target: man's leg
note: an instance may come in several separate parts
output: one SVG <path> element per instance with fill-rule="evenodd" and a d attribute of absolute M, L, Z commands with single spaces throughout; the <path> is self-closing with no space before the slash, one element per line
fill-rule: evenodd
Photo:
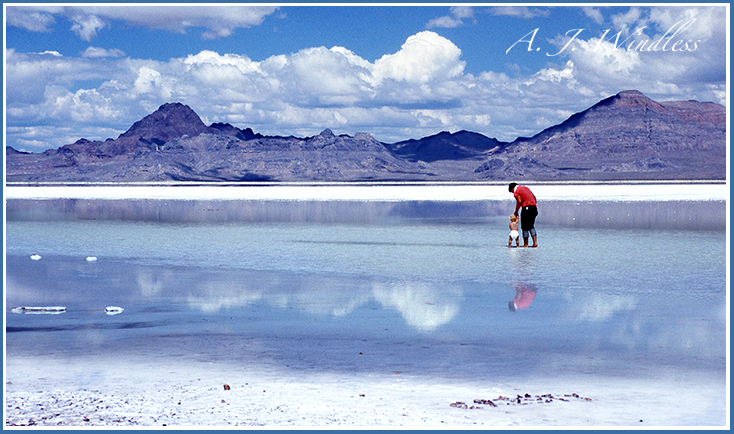
<path fill-rule="evenodd" d="M 529 247 L 538 247 L 537 240 L 537 232 L 535 228 L 533 227 L 529 231 L 533 241 L 533 245 Z"/>

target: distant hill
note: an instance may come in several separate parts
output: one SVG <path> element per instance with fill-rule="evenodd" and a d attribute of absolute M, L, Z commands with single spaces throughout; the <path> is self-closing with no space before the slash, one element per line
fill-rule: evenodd
<path fill-rule="evenodd" d="M 8 182 L 195 181 L 436 181 L 517 180 L 726 179 L 726 109 L 719 104 L 688 101 L 658 103 L 635 91 L 623 91 L 534 136 L 507 143 L 470 131 L 442 132 L 432 136 L 390 144 L 378 142 L 370 134 L 336 135 L 328 129 L 316 136 L 306 138 L 265 136 L 224 123 L 205 124 L 191 108 L 179 103 L 169 103 L 137 122 L 117 138 L 101 142 L 81 139 L 74 143 L 40 153 L 25 153 L 6 147 L 6 178 Z"/>
<path fill-rule="evenodd" d="M 391 151 L 411 161 L 435 162 L 441 160 L 456 160 L 471 159 L 483 156 L 490 151 L 497 151 L 508 145 L 493 138 L 489 138 L 481 134 L 462 130 L 456 133 L 444 132 L 417 140 L 413 139 L 386 145 Z"/>

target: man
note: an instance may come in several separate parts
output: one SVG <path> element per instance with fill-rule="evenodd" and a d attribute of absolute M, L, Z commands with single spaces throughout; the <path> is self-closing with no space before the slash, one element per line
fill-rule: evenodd
<path fill-rule="evenodd" d="M 537 240 L 537 232 L 535 228 L 535 220 L 538 214 L 537 207 L 537 201 L 535 196 L 530 189 L 513 182 L 509 184 L 509 192 L 513 193 L 516 200 L 516 206 L 514 214 L 517 216 L 521 207 L 522 211 L 520 218 L 520 225 L 523 233 L 524 245 L 523 247 L 538 247 Z M 530 235 L 532 237 L 533 245 L 529 246 L 528 243 Z"/>

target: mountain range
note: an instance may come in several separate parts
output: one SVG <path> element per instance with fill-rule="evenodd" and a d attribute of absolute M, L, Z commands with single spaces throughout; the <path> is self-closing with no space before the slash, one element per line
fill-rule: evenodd
<path fill-rule="evenodd" d="M 393 143 L 381 143 L 369 134 L 336 135 L 328 128 L 312 138 L 266 136 L 225 123 L 206 125 L 191 108 L 180 103 L 167 103 L 133 125 L 116 139 L 101 141 L 78 140 L 74 143 L 40 153 L 29 153 L 6 147 L 6 181 L 23 183 L 48 182 L 102 182 L 221 181 L 235 182 L 328 181 L 447 181 L 518 180 L 726 180 L 726 108 L 720 104 L 693 101 L 655 102 L 634 89 L 618 93 L 531 137 L 521 137 L 506 143 L 471 131 L 441 132 L 432 136 Z"/>

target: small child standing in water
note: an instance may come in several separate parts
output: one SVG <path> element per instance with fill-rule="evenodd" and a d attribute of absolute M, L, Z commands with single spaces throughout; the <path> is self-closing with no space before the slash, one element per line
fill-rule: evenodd
<path fill-rule="evenodd" d="M 514 214 L 510 216 L 510 222 L 509 226 L 510 232 L 509 236 L 508 247 L 512 247 L 513 239 L 516 243 L 516 247 L 520 247 L 519 243 L 518 220 L 518 216 Z"/>

